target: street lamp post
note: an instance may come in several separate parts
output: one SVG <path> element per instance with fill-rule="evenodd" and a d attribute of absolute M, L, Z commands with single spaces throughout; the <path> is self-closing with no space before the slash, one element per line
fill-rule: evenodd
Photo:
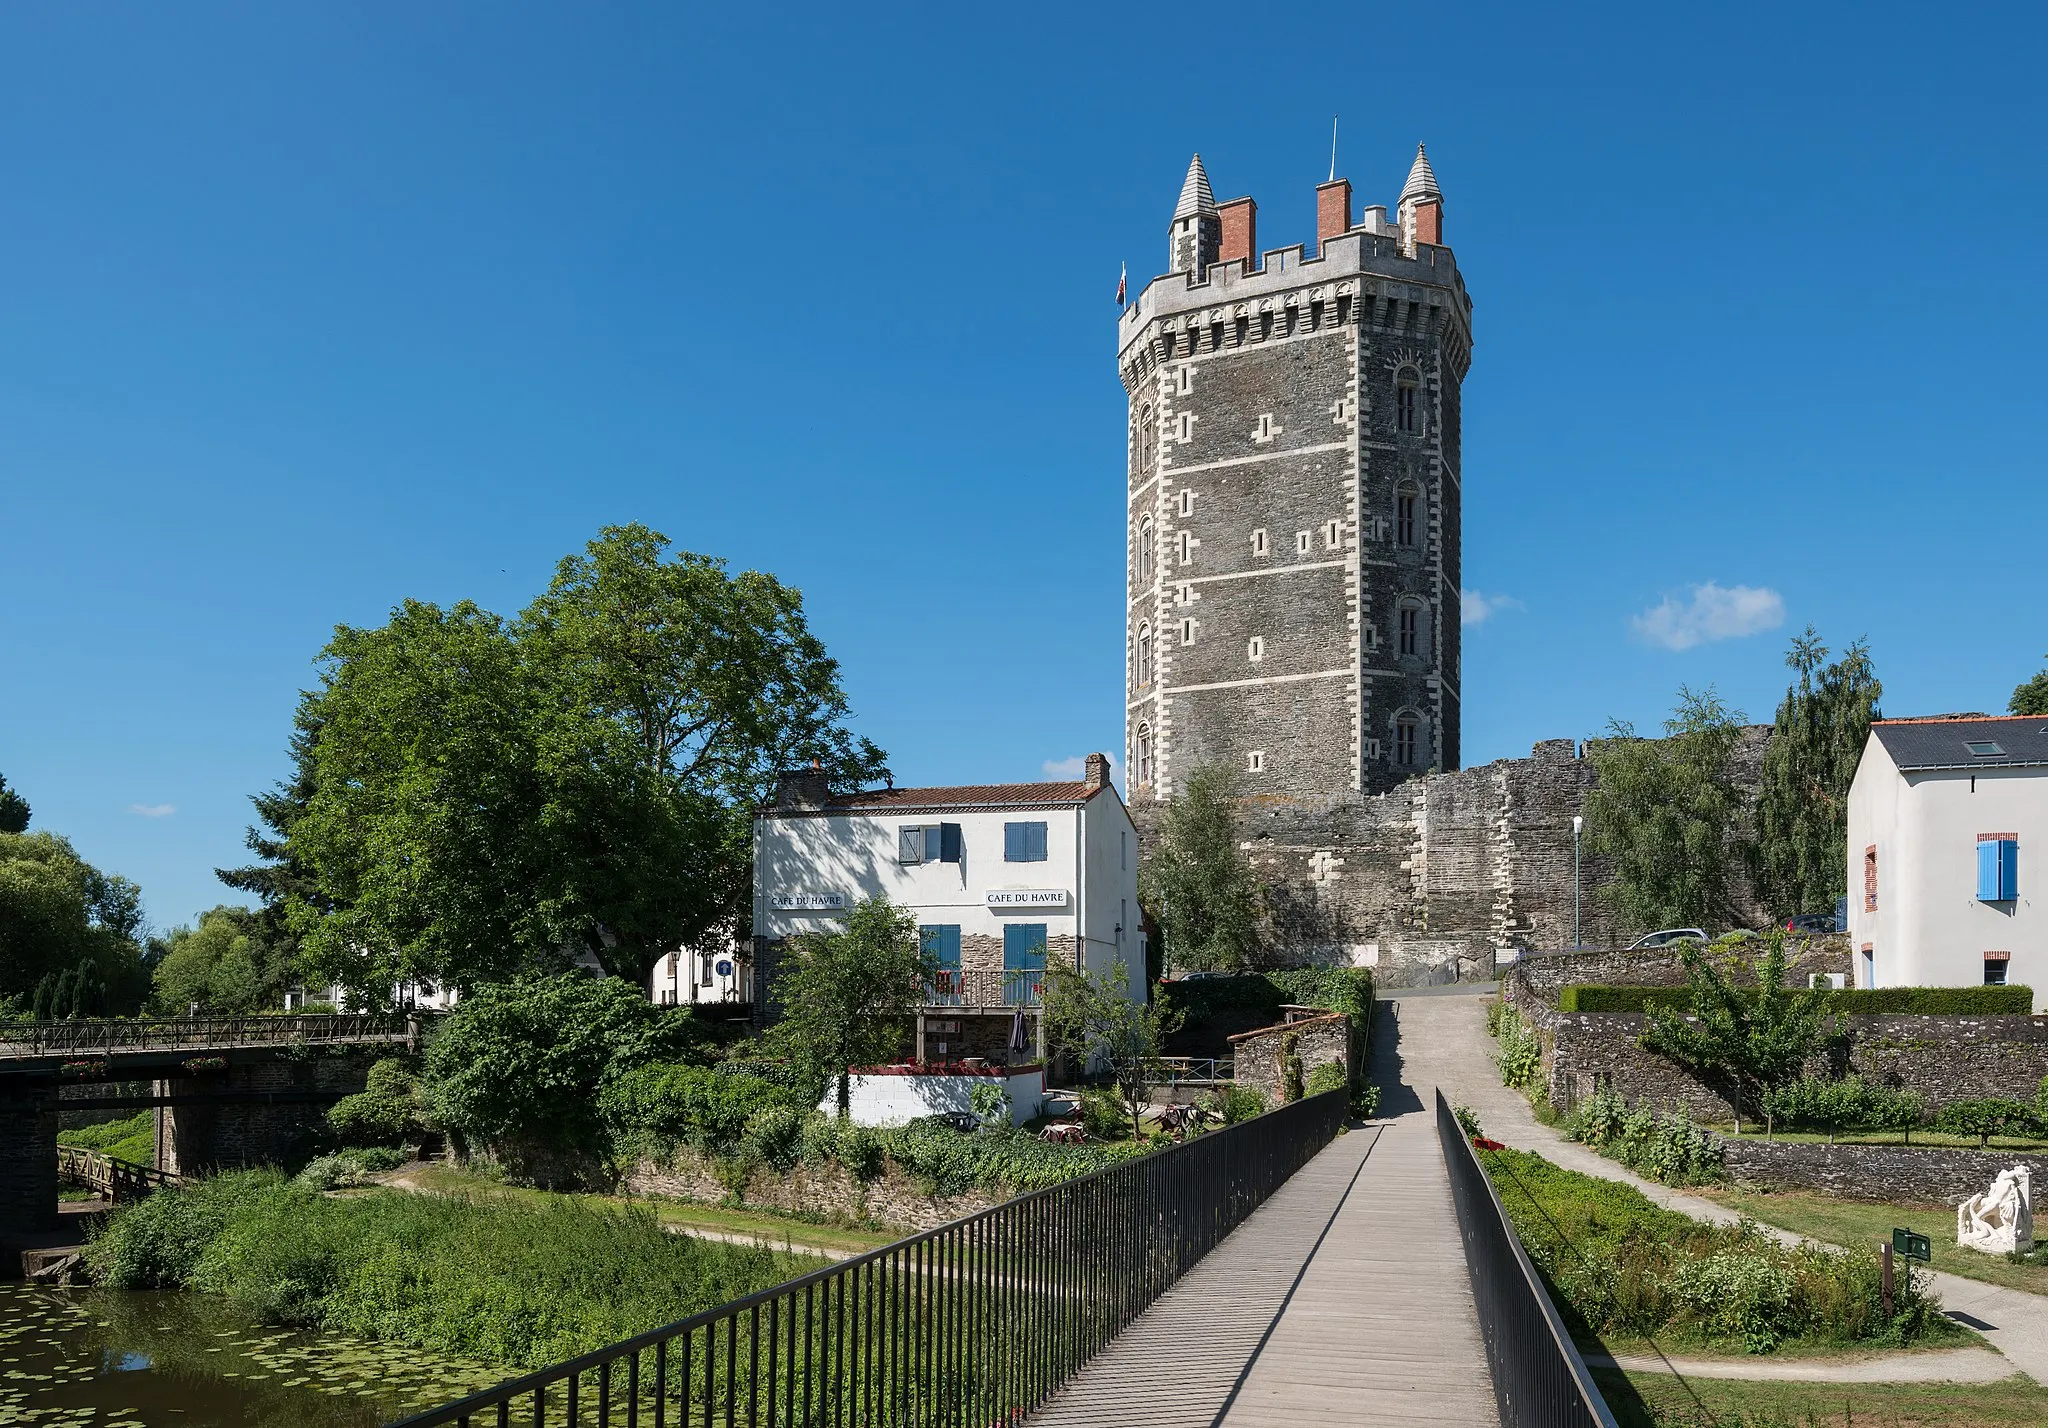
<path fill-rule="evenodd" d="M 1574 842 L 1574 951 L 1582 947 L 1581 912 L 1581 835 L 1584 821 L 1582 815 L 1573 815 L 1572 822 Z"/>

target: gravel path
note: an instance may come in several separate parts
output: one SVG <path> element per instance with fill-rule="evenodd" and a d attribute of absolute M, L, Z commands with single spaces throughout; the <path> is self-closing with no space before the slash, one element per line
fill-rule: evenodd
<path fill-rule="evenodd" d="M 1484 990 L 1474 987 L 1470 994 L 1409 997 L 1390 989 L 1377 1032 L 1386 1038 L 1404 1084 L 1398 1087 L 1383 1081 L 1383 1109 L 1391 1114 L 1432 1087 L 1440 1087 L 1451 1101 L 1474 1109 L 1487 1136 L 1518 1149 L 1534 1151 L 1567 1168 L 1633 1185 L 1659 1205 L 1705 1220 L 1732 1225 L 1741 1217 L 1713 1201 L 1649 1181 L 1537 1121 L 1524 1095 L 1500 1084 L 1492 1054 L 1494 1043 L 1486 1034 Z M 2048 1297 L 1935 1271 L 1930 1276 L 1947 1315 L 1982 1334 L 2006 1359 L 2040 1383 L 2048 1385 Z M 1803 1237 L 1773 1229 L 1782 1240 L 1797 1244 Z M 1895 1356 L 1900 1363 L 1927 1355 Z"/>

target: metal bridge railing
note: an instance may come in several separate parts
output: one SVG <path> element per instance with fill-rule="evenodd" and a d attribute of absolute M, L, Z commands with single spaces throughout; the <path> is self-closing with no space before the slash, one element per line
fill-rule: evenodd
<path fill-rule="evenodd" d="M 303 1015 L 265 1015 L 216 1018 L 146 1018 L 0 1022 L 0 1060 L 71 1054 L 90 1055 L 116 1052 L 198 1050 L 237 1046 L 346 1043 L 417 1038 L 423 1021 L 419 1013 L 379 1013 Z"/>
<path fill-rule="evenodd" d="M 1617 1428 L 1615 1419 L 1513 1229 L 1485 1171 L 1440 1090 L 1436 1094 L 1437 1125 L 1503 1428 Z"/>
<path fill-rule="evenodd" d="M 654 1428 L 745 1425 L 977 1428 L 1018 1424 L 1336 1135 L 1347 1113 L 1343 1092 L 1328 1092 L 1192 1140 L 1029 1195 L 451 1404 L 407 1417 L 392 1428 L 450 1424 L 605 1424 Z"/>

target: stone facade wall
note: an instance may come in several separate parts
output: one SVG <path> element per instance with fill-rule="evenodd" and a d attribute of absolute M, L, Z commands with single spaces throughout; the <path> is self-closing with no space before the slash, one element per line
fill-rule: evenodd
<path fill-rule="evenodd" d="M 1956 1100 L 1995 1096 L 2030 1101 L 2048 1068 L 2048 1017 L 1892 1015 L 1844 1016 L 1848 1042 L 1847 1064 L 1836 1067 L 1822 1054 L 1809 1066 L 1809 1074 L 1828 1075 L 1846 1069 L 1875 1082 L 1918 1092 L 1931 1110 Z M 1553 1013 L 1545 1022 L 1544 1078 L 1551 1103 L 1564 1110 L 1604 1086 L 1630 1103 L 1681 1109 L 1704 1121 L 1728 1121 L 1734 1112 L 1725 1099 L 1686 1071 L 1637 1044 L 1648 1017 L 1633 1013 Z"/>
<path fill-rule="evenodd" d="M 739 1198 L 746 1204 L 783 1211 L 877 1221 L 909 1230 L 925 1230 L 992 1207 L 1007 1198 L 978 1190 L 954 1196 L 932 1196 L 891 1161 L 876 1181 L 864 1185 L 838 1162 L 804 1163 L 785 1173 L 768 1166 L 755 1166 Z M 684 1147 L 667 1164 L 643 1160 L 626 1175 L 621 1187 L 632 1193 L 658 1195 L 709 1203 L 725 1202 L 730 1193 L 712 1161 Z"/>
<path fill-rule="evenodd" d="M 1340 1013 L 1271 1026 L 1230 1038 L 1235 1059 L 1234 1081 L 1261 1092 L 1270 1107 L 1282 1103 L 1282 1047 L 1286 1036 L 1295 1037 L 1295 1053 L 1301 1061 L 1304 1086 L 1311 1072 L 1318 1066 L 1332 1062 L 1349 1068 L 1354 1060 L 1353 1033 L 1348 1016 Z"/>
<path fill-rule="evenodd" d="M 2048 1154 L 2005 1151 L 1752 1141 L 1720 1139 L 1725 1170 L 1739 1185 L 1756 1188 L 1810 1190 L 1847 1199 L 1886 1202 L 1935 1202 L 1953 1206 L 1988 1189 L 1998 1172 L 2019 1165 L 2029 1166 L 2035 1186 L 2048 1184 Z"/>
<path fill-rule="evenodd" d="M 1686 986 L 1688 977 L 1678 948 L 1616 949 L 1548 954 L 1525 958 L 1502 971 L 1502 996 L 1527 1018 L 1539 1018 L 1545 1010 L 1554 1012 L 1564 987 L 1583 984 L 1652 987 Z M 1814 974 L 1850 973 L 1851 957 L 1847 937 L 1833 935 L 1787 939 L 1786 986 L 1804 987 Z M 1717 968 L 1735 985 L 1754 985 L 1756 961 L 1763 955 L 1760 945 L 1751 942 L 1714 955 Z"/>

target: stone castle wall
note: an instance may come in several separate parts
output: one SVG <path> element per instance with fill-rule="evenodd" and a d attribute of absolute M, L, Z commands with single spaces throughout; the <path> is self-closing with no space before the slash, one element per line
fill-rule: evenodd
<path fill-rule="evenodd" d="M 1595 782 L 1592 766 L 1575 740 L 1538 742 L 1529 757 L 1410 779 L 1385 793 L 1313 799 L 1252 794 L 1243 800 L 1244 849 L 1272 894 L 1274 933 L 1282 954 L 1290 959 L 1376 967 L 1383 986 L 1494 975 L 1496 950 L 1571 947 L 1574 933 L 1574 848 L 1571 822 Z M 1617 946 L 1650 929 L 1622 926 L 1593 894 L 1610 875 L 1605 861 L 1587 854 L 1579 871 L 1581 941 L 1588 945 Z M 1754 796 L 1770 726 L 1747 727 L 1730 771 L 1737 787 Z M 1732 898 L 1736 919 L 1754 927 L 1767 917 L 1738 868 Z M 1144 839 L 1155 833 L 1157 805 L 1140 800 L 1132 809 Z"/>

